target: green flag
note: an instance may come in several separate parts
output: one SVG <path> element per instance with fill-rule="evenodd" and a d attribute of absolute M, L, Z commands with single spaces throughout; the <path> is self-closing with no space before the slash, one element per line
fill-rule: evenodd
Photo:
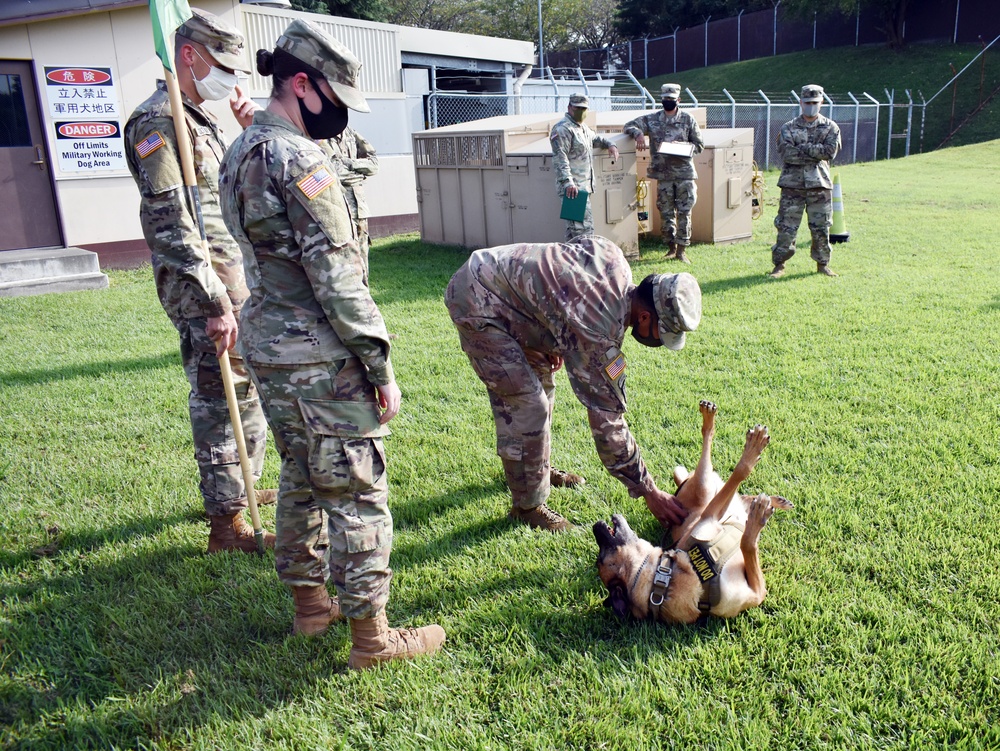
<path fill-rule="evenodd" d="M 171 60 L 171 52 L 168 46 L 168 40 L 171 34 L 188 19 L 193 16 L 187 0 L 149 0 L 155 51 L 166 69 L 173 71 Z"/>

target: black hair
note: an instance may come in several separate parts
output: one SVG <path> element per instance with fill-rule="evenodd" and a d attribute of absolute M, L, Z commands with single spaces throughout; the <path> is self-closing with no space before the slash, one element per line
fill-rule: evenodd
<path fill-rule="evenodd" d="M 646 310 L 656 315 L 656 310 L 654 298 L 654 284 L 655 274 L 650 274 L 642 280 L 636 289 L 635 297 Z"/>
<path fill-rule="evenodd" d="M 307 75 L 315 88 L 319 91 L 318 82 L 325 78 L 317 69 L 282 49 L 276 47 L 274 51 L 261 49 L 256 52 L 256 64 L 257 72 L 262 76 L 273 76 L 271 97 L 279 97 L 283 92 L 287 81 L 300 72 Z"/>

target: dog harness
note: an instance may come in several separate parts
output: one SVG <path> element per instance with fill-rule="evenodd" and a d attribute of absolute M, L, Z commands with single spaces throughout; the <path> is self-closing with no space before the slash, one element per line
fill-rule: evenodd
<path fill-rule="evenodd" d="M 707 616 L 712 608 L 721 601 L 721 579 L 720 574 L 725 565 L 738 549 L 745 527 L 742 522 L 728 521 L 723 524 L 719 533 L 709 542 L 694 541 L 684 550 L 688 555 L 692 565 L 703 585 L 703 593 L 698 605 L 703 617 Z M 663 551 L 655 570 L 653 584 L 649 598 L 651 615 L 657 620 L 668 620 L 661 613 L 668 598 L 668 590 L 673 574 L 677 549 Z M 644 560 L 641 570 L 646 564 Z"/>

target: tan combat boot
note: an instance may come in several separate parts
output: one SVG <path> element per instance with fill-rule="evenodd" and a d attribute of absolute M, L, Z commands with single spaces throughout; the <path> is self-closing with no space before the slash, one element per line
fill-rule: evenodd
<path fill-rule="evenodd" d="M 685 246 L 677 244 L 676 260 L 689 264 L 691 263 L 690 259 L 686 256 L 685 251 Z"/>
<path fill-rule="evenodd" d="M 785 271 L 785 267 L 783 263 L 775 264 L 773 271 L 768 275 L 772 278 L 779 278 L 783 275 Z"/>
<path fill-rule="evenodd" d="M 432 654 L 438 651 L 447 638 L 444 630 L 438 625 L 434 624 L 419 628 L 390 629 L 384 611 L 375 617 L 363 619 L 350 619 L 350 625 L 353 645 L 349 655 L 348 667 L 356 670 L 367 669 L 379 663 L 397 659 L 408 659 L 419 655 Z"/>
<path fill-rule="evenodd" d="M 668 251 L 663 258 L 667 259 L 677 258 L 677 244 L 673 242 L 668 243 Z"/>
<path fill-rule="evenodd" d="M 301 634 L 307 636 L 312 636 L 322 634 L 328 629 L 329 625 L 343 619 L 338 600 L 330 596 L 325 586 L 303 586 L 292 586 L 292 593 L 295 605 L 295 615 L 293 627 L 293 634 Z"/>
<path fill-rule="evenodd" d="M 580 487 L 586 484 L 586 479 L 577 474 L 554 468 L 550 468 L 550 485 L 553 487 L 560 487 L 573 488 Z"/>
<path fill-rule="evenodd" d="M 256 552 L 257 548 L 253 528 L 242 518 L 242 511 L 234 514 L 209 517 L 211 529 L 208 547 L 208 554 L 225 551 Z M 273 549 L 275 545 L 275 536 L 265 530 L 263 536 L 265 548 Z"/>
<path fill-rule="evenodd" d="M 561 532 L 572 527 L 570 522 L 543 503 L 536 507 L 529 509 L 523 509 L 513 506 L 508 514 L 509 518 L 526 523 L 533 528 L 546 530 L 552 532 Z"/>
<path fill-rule="evenodd" d="M 830 269 L 828 265 L 824 264 L 817 263 L 817 273 L 819 273 L 831 277 L 835 277 L 840 276 L 831 269 Z"/>

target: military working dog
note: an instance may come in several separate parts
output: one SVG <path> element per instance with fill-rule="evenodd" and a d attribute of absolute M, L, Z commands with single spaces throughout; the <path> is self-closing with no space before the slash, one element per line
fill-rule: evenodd
<path fill-rule="evenodd" d="M 601 520 L 592 527 L 599 547 L 597 563 L 600 578 L 610 593 L 606 602 L 618 615 L 674 623 L 693 623 L 706 614 L 727 618 L 761 604 L 767 594 L 758 554 L 759 535 L 776 508 L 791 509 L 793 504 L 780 496 L 746 496 L 737 494 L 740 485 L 750 474 L 770 440 L 766 426 L 757 425 L 748 431 L 744 450 L 730 478 L 724 484 L 712 465 L 711 454 L 717 408 L 712 402 L 701 401 L 703 451 L 693 474 L 680 465 L 674 471 L 677 500 L 690 512 L 684 522 L 668 530 L 664 547 L 657 547 L 637 536 L 620 514 L 612 515 L 611 526 Z"/>

